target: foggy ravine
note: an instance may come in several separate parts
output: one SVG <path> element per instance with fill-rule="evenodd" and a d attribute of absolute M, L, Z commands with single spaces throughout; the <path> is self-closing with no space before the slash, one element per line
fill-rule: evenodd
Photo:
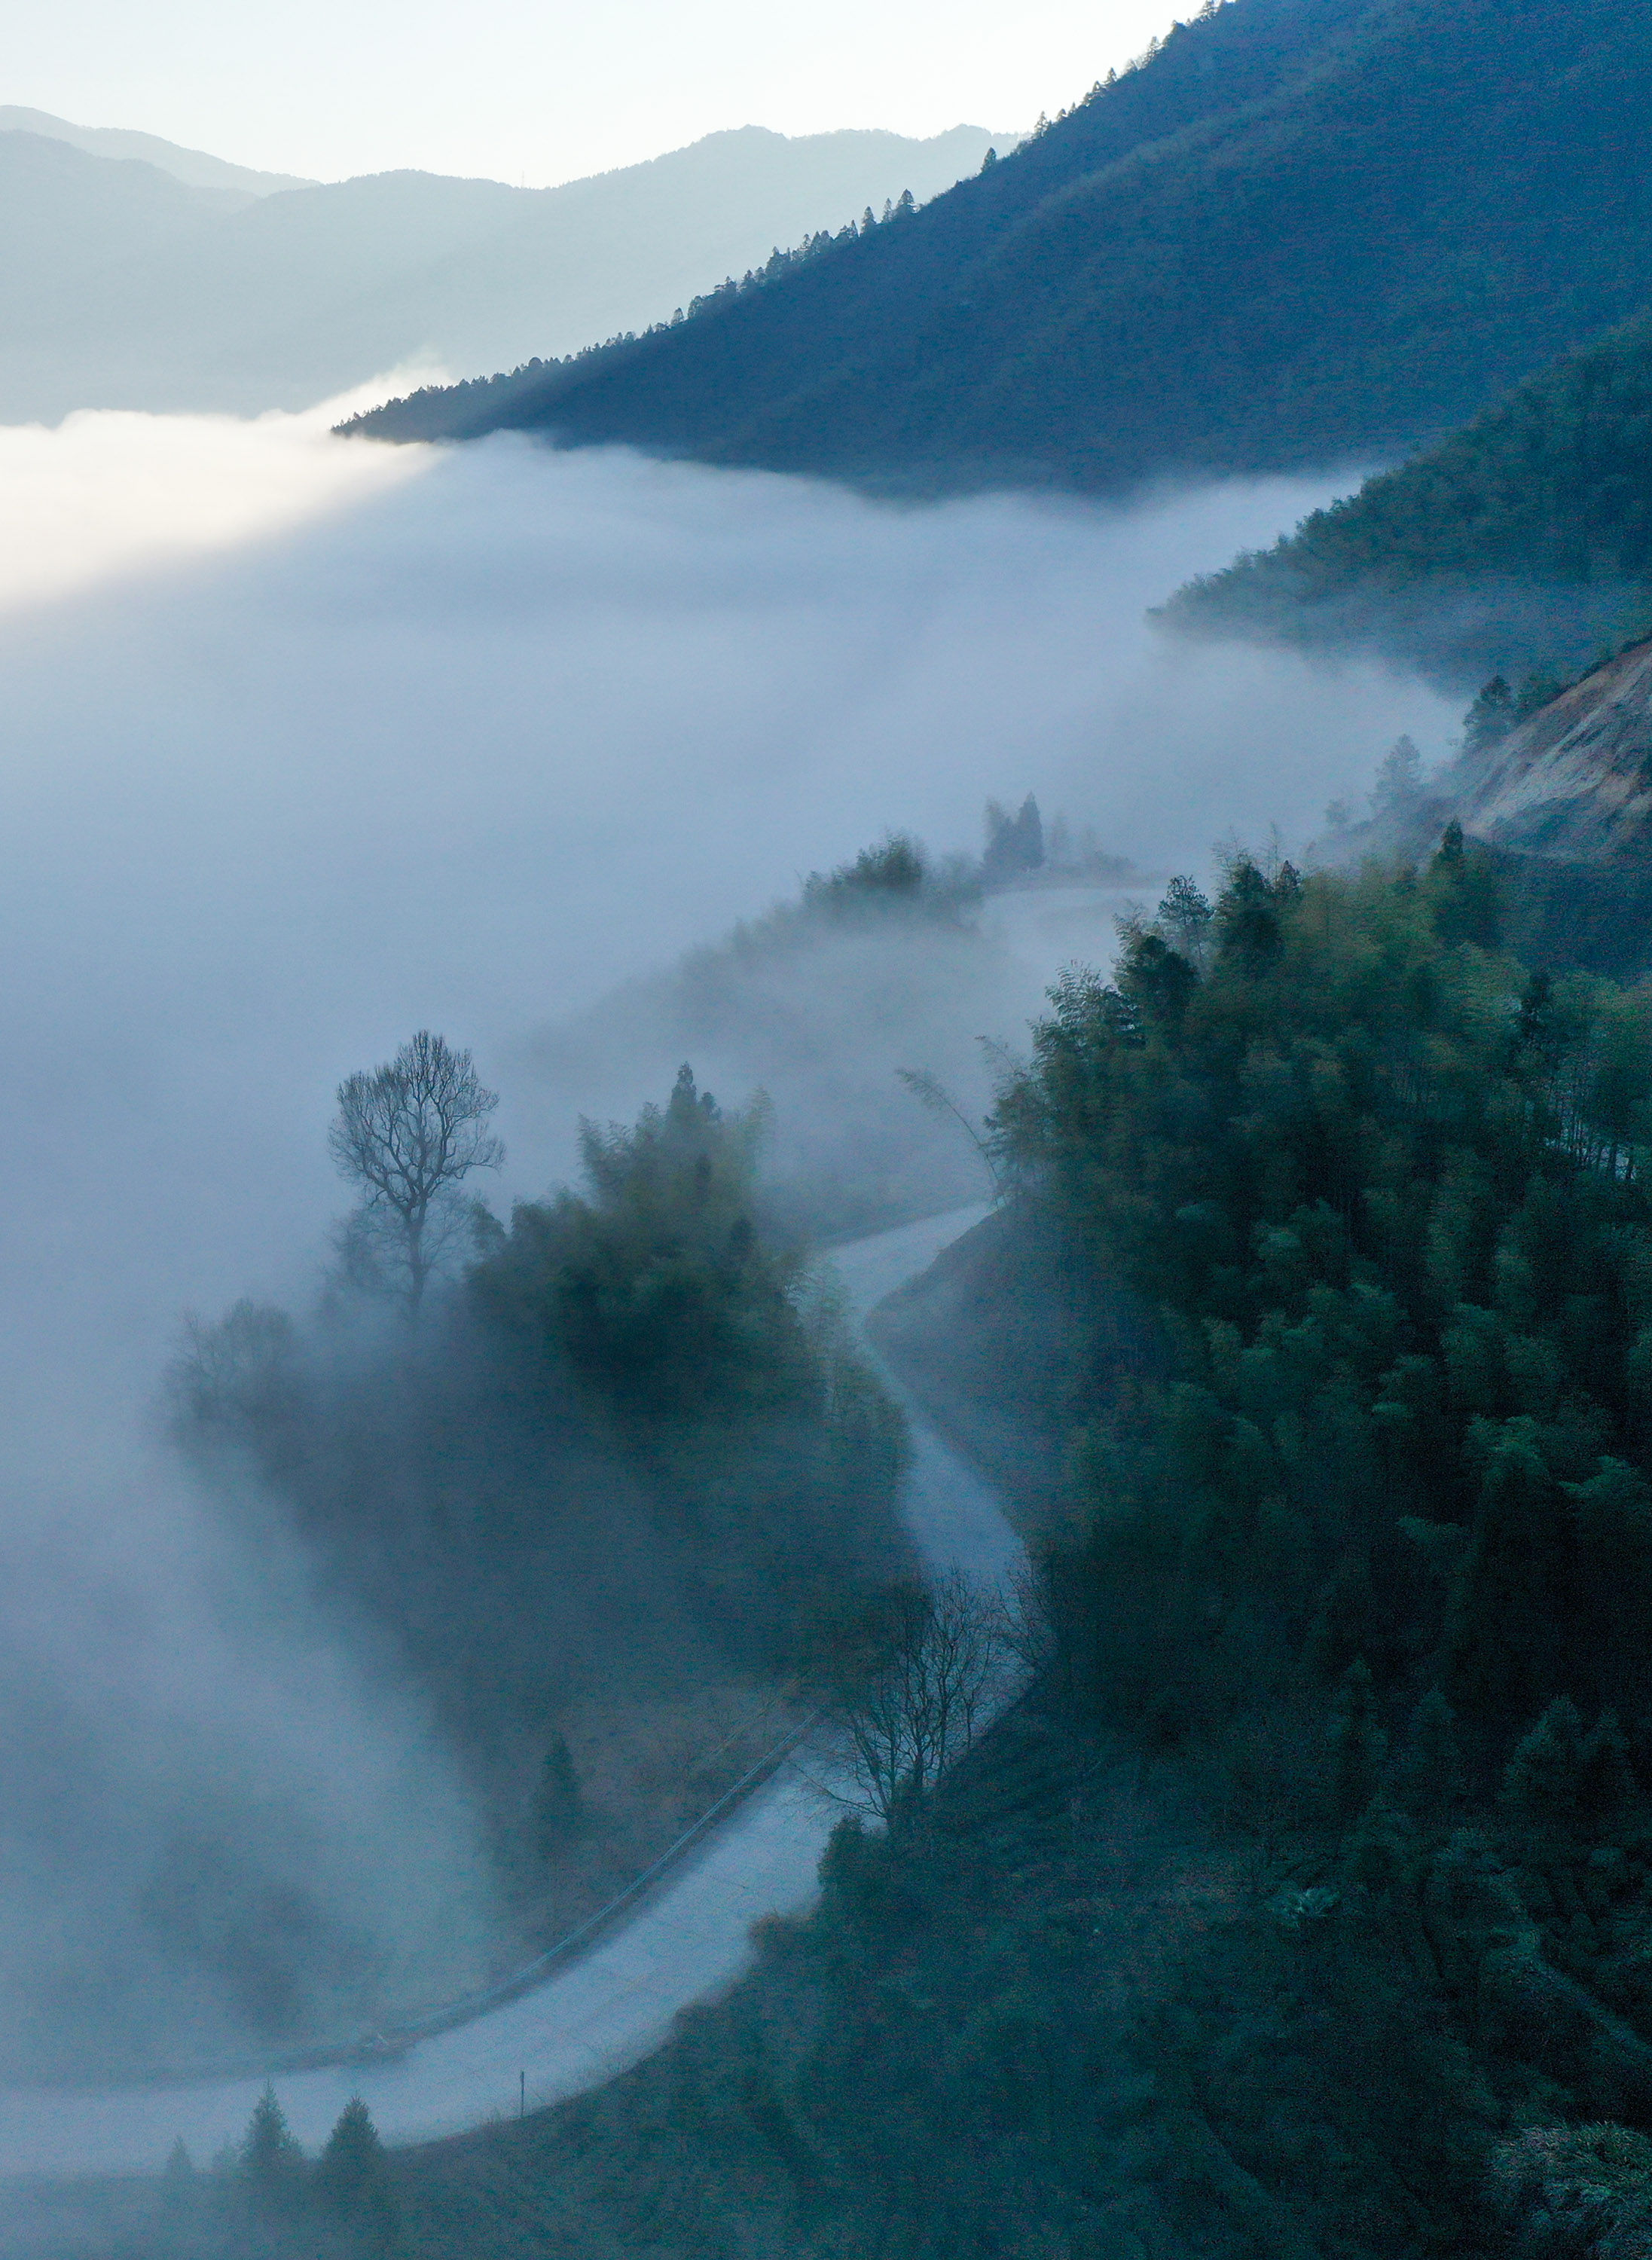
<path fill-rule="evenodd" d="M 1141 614 L 1182 579 L 1290 525 L 1328 490 L 1305 482 L 1191 494 L 1125 513 L 1004 497 L 913 511 L 783 480 L 500 443 L 439 457 L 330 440 L 324 418 L 232 425 L 84 417 L 55 433 L 0 433 L 0 480 L 21 565 L 0 586 L 8 819 L 0 837 L 8 1199 L 0 1225 L 0 1546 L 7 1638 L 0 1716 L 10 1753 L 0 1832 L 0 2056 L 97 2054 L 102 1985 L 136 1988 L 167 2054 L 179 1984 L 134 1913 L 210 1857 L 200 1847 L 229 1841 L 279 1895 L 304 1882 L 328 1915 L 319 1951 L 408 1995 L 463 1985 L 492 1944 L 468 1813 L 414 1704 L 347 1627 L 318 1621 L 297 1562 L 243 1559 L 209 1524 L 156 1438 L 152 1404 L 181 1316 L 249 1292 L 304 1304 L 341 1199 L 323 1142 L 335 1084 L 426 1023 L 468 1044 L 504 1097 L 505 1202 L 567 1173 L 576 1112 L 628 1112 L 656 1091 L 659 1062 L 606 1049 L 599 1089 L 557 1075 L 543 1033 L 897 826 L 943 851 L 976 846 L 982 802 L 1033 791 L 1149 871 L 1205 863 L 1215 837 L 1311 832 L 1328 798 L 1358 792 L 1399 730 L 1438 753 L 1454 718 L 1420 686 L 1366 669 L 1331 676 L 1283 656 L 1161 644 Z M 1021 912 L 1017 976 L 998 990 L 1007 1041 L 1074 938 Z M 195 2002 L 192 2030 L 232 2029 L 226 2004 Z"/>

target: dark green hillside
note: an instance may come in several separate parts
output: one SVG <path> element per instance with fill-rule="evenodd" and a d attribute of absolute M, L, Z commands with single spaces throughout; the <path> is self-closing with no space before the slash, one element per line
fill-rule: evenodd
<path fill-rule="evenodd" d="M 1272 468 L 1404 449 L 1461 419 L 1536 367 L 1629 316 L 1652 295 L 1652 121 L 1642 96 L 1652 73 L 1652 18 L 1591 0 L 1461 0 L 1444 9 L 1341 0 L 1238 0 L 1174 31 L 1155 54 L 1012 155 L 921 210 L 774 263 L 770 278 L 715 297 L 695 318 L 584 359 L 395 404 L 358 427 L 395 437 L 540 428 L 576 441 L 625 440 L 723 460 L 931 484 L 1025 476 L 1103 486 L 1156 471 Z"/>
<path fill-rule="evenodd" d="M 1447 664 L 1456 648 L 1476 680 L 1491 667 L 1517 669 L 1587 658 L 1601 637 L 1618 640 L 1642 617 L 1652 577 L 1652 324 L 1640 319 L 1532 378 L 1444 442 L 1398 469 L 1374 476 L 1355 496 L 1307 519 L 1293 536 L 1181 591 L 1166 614 L 1177 626 L 1257 632 L 1301 640 L 1366 638 Z"/>

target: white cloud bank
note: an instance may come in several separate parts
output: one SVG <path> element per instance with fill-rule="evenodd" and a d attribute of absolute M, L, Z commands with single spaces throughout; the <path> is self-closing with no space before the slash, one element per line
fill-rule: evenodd
<path fill-rule="evenodd" d="M 226 417 L 169 418 L 121 411 L 81 411 L 56 426 L 0 425 L 0 611 L 51 603 L 125 571 L 224 550 L 296 526 L 401 483 L 425 467 L 422 452 L 344 448 L 331 438 L 331 426 L 347 414 L 440 376 L 440 370 L 411 368 L 303 415 L 270 414 L 251 423 Z"/>

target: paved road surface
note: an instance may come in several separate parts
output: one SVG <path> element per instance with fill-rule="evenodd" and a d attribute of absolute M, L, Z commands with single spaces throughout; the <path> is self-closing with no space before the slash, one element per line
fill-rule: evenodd
<path fill-rule="evenodd" d="M 399 2144 L 461 2131 L 517 2112 L 524 2075 L 529 2106 L 548 2104 L 603 2082 L 662 2044 L 679 2009 L 726 1988 L 749 1960 L 749 1926 L 762 1914 L 800 1911 L 813 1899 L 818 1862 L 837 1813 L 814 1779 L 790 1767 L 750 1799 L 620 1927 L 533 1992 L 421 2042 L 395 2062 L 306 2070 L 278 2078 L 277 2094 L 299 2139 L 312 2149 L 322 2142 L 351 2095 L 362 2095 L 384 2140 Z M 0 2175 L 106 2172 L 159 2167 L 180 2135 L 199 2163 L 242 2135 L 263 2081 L 235 2078 L 163 2088 L 0 2092 Z M 1025 1558 L 990 1491 L 908 1405 L 914 1455 L 902 1507 L 931 1573 L 959 1571 L 984 1587 L 1012 1580 Z M 837 1251 L 834 1262 L 858 1317 L 985 1213 L 976 1207 L 875 1236 Z"/>

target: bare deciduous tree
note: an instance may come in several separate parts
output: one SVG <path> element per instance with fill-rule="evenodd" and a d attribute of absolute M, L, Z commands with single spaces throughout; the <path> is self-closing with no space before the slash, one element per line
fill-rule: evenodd
<path fill-rule="evenodd" d="M 1000 1711 L 1017 1674 L 1004 1610 L 955 1575 L 936 1589 L 905 1588 L 895 1597 L 874 1663 L 825 1689 L 821 1707 L 846 1747 L 855 1788 L 847 1799 L 888 1823 L 898 1822 L 976 1741 Z"/>
<path fill-rule="evenodd" d="M 410 1312 L 417 1313 L 433 1264 L 463 1219 L 457 1188 L 471 1169 L 500 1166 L 504 1145 L 487 1127 L 498 1098 L 480 1083 L 469 1051 L 454 1051 L 440 1036 L 421 1029 L 387 1064 L 350 1076 L 338 1089 L 339 1112 L 330 1133 L 329 1145 L 340 1174 L 361 1186 L 363 1198 L 354 1222 L 374 1243 L 385 1247 L 401 1273 Z"/>

